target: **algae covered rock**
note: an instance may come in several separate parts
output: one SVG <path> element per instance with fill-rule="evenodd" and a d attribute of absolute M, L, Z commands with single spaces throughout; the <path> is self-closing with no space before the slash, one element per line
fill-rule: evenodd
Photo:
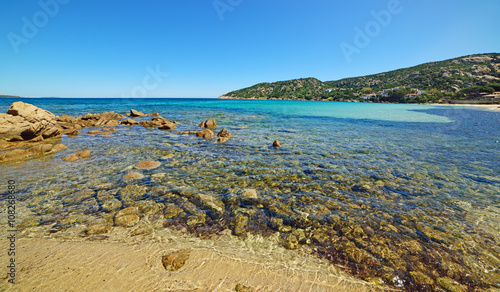
<path fill-rule="evenodd" d="M 190 256 L 190 250 L 186 249 L 184 249 L 165 255 L 162 256 L 162 263 L 165 269 L 171 271 L 176 271 L 183 267 L 186 263 Z"/>

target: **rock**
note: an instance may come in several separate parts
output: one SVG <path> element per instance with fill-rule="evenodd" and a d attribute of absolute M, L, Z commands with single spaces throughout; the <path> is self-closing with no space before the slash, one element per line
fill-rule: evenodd
<path fill-rule="evenodd" d="M 155 128 L 158 124 L 152 121 L 142 121 L 138 123 L 140 124 L 140 125 L 147 128 Z"/>
<path fill-rule="evenodd" d="M 225 211 L 225 206 L 223 202 L 219 199 L 214 196 L 212 196 L 200 193 L 196 193 L 188 198 L 196 205 L 202 208 L 203 209 L 208 211 L 208 215 L 213 219 L 216 219 L 221 218 Z"/>
<path fill-rule="evenodd" d="M 157 129 L 164 130 L 174 130 L 176 127 L 176 123 L 168 121 L 164 123 Z"/>
<path fill-rule="evenodd" d="M 189 226 L 201 226 L 205 224 L 206 220 L 206 214 L 202 212 L 199 212 L 192 215 L 188 216 L 186 223 Z"/>
<path fill-rule="evenodd" d="M 80 157 L 80 158 L 87 157 L 91 156 L 91 152 L 88 150 L 85 150 L 75 153 L 75 156 Z"/>
<path fill-rule="evenodd" d="M 216 128 L 217 126 L 217 121 L 216 123 L 215 119 L 211 118 L 209 119 L 208 119 L 200 124 L 199 127 L 204 128 Z"/>
<path fill-rule="evenodd" d="M 119 211 L 115 216 L 115 223 L 117 226 L 130 227 L 136 225 L 139 221 L 140 219 L 138 215 L 138 208 L 136 207 L 129 207 Z"/>
<path fill-rule="evenodd" d="M 52 151 L 51 150 L 53 146 L 50 144 L 41 144 L 37 145 L 34 145 L 29 148 L 28 151 L 35 155 L 40 154 L 46 153 L 50 151 Z"/>
<path fill-rule="evenodd" d="M 130 116 L 134 117 L 138 117 L 145 116 L 145 114 L 139 111 L 132 109 L 130 111 Z"/>
<path fill-rule="evenodd" d="M 287 249 L 295 249 L 299 248 L 299 243 L 295 235 L 291 234 L 289 234 L 285 239 L 282 244 Z"/>
<path fill-rule="evenodd" d="M 87 132 L 89 133 L 87 134 L 103 134 L 104 132 L 97 130 L 91 130 Z"/>
<path fill-rule="evenodd" d="M 50 151 L 54 153 L 65 149 L 67 148 L 66 145 L 62 144 L 57 144 L 53 146 L 52 147 Z"/>
<path fill-rule="evenodd" d="M 66 114 L 64 114 L 57 118 L 58 121 L 66 123 L 77 123 L 78 121 L 79 120 L 74 117 L 70 116 Z"/>
<path fill-rule="evenodd" d="M 75 129 L 72 129 L 65 131 L 65 134 L 69 136 L 70 137 L 74 137 L 80 134 L 81 134 L 81 132 Z"/>
<path fill-rule="evenodd" d="M 249 219 L 248 216 L 242 213 L 238 213 L 233 219 L 230 224 L 232 232 L 235 235 L 240 235 L 245 233 L 246 231 L 246 227 Z"/>
<path fill-rule="evenodd" d="M 108 120 L 104 125 L 104 126 L 109 127 L 114 127 L 119 125 L 121 123 L 117 120 Z"/>
<path fill-rule="evenodd" d="M 64 161 L 70 162 L 75 161 L 79 159 L 80 158 L 74 155 L 70 155 L 62 158 L 60 158 Z"/>
<path fill-rule="evenodd" d="M 126 180 L 134 180 L 143 179 L 144 177 L 145 176 L 141 173 L 137 172 L 131 172 L 123 176 L 123 179 Z"/>
<path fill-rule="evenodd" d="M 150 170 L 150 169 L 154 169 L 160 166 L 161 164 L 161 162 L 157 161 L 144 161 L 135 165 L 136 168 Z"/>
<path fill-rule="evenodd" d="M 40 142 L 44 140 L 43 136 L 41 135 L 38 136 L 30 140 L 30 142 Z"/>
<path fill-rule="evenodd" d="M 210 139 L 214 137 L 214 133 L 210 130 L 208 129 L 207 129 L 200 131 L 196 132 L 197 137 L 202 137 L 206 139 Z"/>
<path fill-rule="evenodd" d="M 231 135 L 224 127 L 217 135 L 218 137 L 217 142 L 221 142 L 220 143 L 227 141 L 230 137 L 231 139 Z"/>
<path fill-rule="evenodd" d="M 31 155 L 29 151 L 24 149 L 14 149 L 0 154 L 0 162 L 3 162 L 17 160 L 23 159 L 28 157 Z"/>
<path fill-rule="evenodd" d="M 254 189 L 244 189 L 241 194 L 244 199 L 248 199 L 252 200 L 258 199 L 257 191 Z"/>
<path fill-rule="evenodd" d="M 10 107 L 7 113 L 13 116 L 18 116 L 22 117 L 27 121 L 31 123 L 35 123 L 43 121 L 52 121 L 56 120 L 57 116 L 46 110 L 44 110 L 33 105 L 19 101 L 20 102 L 14 102 Z"/>
<path fill-rule="evenodd" d="M 190 250 L 184 249 L 185 250 L 181 250 L 165 255 L 162 256 L 162 263 L 166 270 L 172 271 L 176 271 L 183 267 L 189 258 L 190 256 Z"/>
<path fill-rule="evenodd" d="M 129 119 L 124 120 L 119 123 L 121 124 L 123 124 L 129 126 L 135 125 L 140 123 L 134 120 L 129 118 Z"/>
<path fill-rule="evenodd" d="M 14 102 L 7 111 L 7 115 L 3 114 L 0 115 L 0 138 L 7 138 L 13 136 L 20 136 L 25 140 L 30 140 L 41 135 L 45 138 L 55 137 L 61 134 L 61 130 L 57 125 L 57 116 L 56 116 L 48 111 L 44 110 L 33 105 L 21 102 Z"/>
<path fill-rule="evenodd" d="M 181 131 L 178 133 L 183 134 L 196 134 L 200 131 Z"/>
<path fill-rule="evenodd" d="M 7 114 L 0 113 L 0 139 L 3 139 L 18 136 L 16 137 L 21 137 L 21 133 L 22 133 L 30 128 L 32 124 L 24 119 L 23 117 L 19 116 L 14 116 Z"/>
<path fill-rule="evenodd" d="M 281 146 L 279 141 L 277 140 L 275 140 L 272 145 L 273 147 L 278 148 Z"/>
<path fill-rule="evenodd" d="M 13 142 L 24 141 L 24 139 L 20 136 L 15 136 L 13 137 L 8 140 L 9 142 Z"/>
<path fill-rule="evenodd" d="M 258 291 L 254 289 L 248 286 L 246 286 L 244 285 L 239 283 L 235 286 L 234 290 L 237 292 L 253 292 Z"/>
<path fill-rule="evenodd" d="M 167 205 L 164 210 L 164 215 L 165 219 L 171 219 L 177 216 L 183 212 L 184 212 L 184 210 L 176 205 L 174 204 L 167 204 Z"/>

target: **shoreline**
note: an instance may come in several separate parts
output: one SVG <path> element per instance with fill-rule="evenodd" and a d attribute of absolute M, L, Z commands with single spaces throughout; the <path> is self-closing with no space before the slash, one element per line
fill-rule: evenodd
<path fill-rule="evenodd" d="M 227 232 L 212 240 L 181 234 L 175 231 L 164 229 L 161 234 L 140 235 L 130 238 L 127 229 L 114 227 L 112 232 L 106 235 L 109 239 L 91 241 L 74 238 L 20 238 L 16 244 L 16 284 L 7 283 L 6 275 L 2 275 L 0 285 L 1 291 L 62 291 L 71 287 L 77 291 L 99 291 L 103 289 L 107 291 L 279 291 L 384 291 L 383 287 L 373 285 L 348 275 L 327 262 L 313 257 L 304 252 L 290 251 L 277 246 L 273 240 L 252 235 L 243 240 L 239 239 Z M 167 271 L 162 264 L 162 256 L 181 249 L 190 249 L 190 254 L 184 266 L 176 271 Z M 0 259 L 3 263 L 8 261 L 7 254 L 1 253 Z M 6 246 L 7 241 L 2 239 L 0 243 Z M 236 290 L 237 285 L 247 290 Z"/>

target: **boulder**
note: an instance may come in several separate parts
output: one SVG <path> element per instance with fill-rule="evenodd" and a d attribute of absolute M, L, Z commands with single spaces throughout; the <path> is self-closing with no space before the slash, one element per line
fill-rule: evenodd
<path fill-rule="evenodd" d="M 52 121 L 56 120 L 57 116 L 46 110 L 44 110 L 33 105 L 19 101 L 20 102 L 14 102 L 10 107 L 7 113 L 13 116 L 19 116 L 23 118 L 27 121 L 31 123 L 35 123 L 43 121 L 43 120 L 48 121 Z"/>
<path fill-rule="evenodd" d="M 200 124 L 199 127 L 204 128 L 213 128 L 217 127 L 217 121 L 216 123 L 215 119 L 211 118 L 209 119 L 208 119 Z"/>
<path fill-rule="evenodd" d="M 279 141 L 277 140 L 275 140 L 272 145 L 273 147 L 278 148 L 281 146 Z"/>
<path fill-rule="evenodd" d="M 134 117 L 138 117 L 145 116 L 145 114 L 139 111 L 132 109 L 130 111 L 130 116 Z"/>
<path fill-rule="evenodd" d="M 70 116 L 66 114 L 63 114 L 57 118 L 57 121 L 65 123 L 77 123 L 78 121 L 79 120 L 74 117 Z"/>
<path fill-rule="evenodd" d="M 197 137 L 202 137 L 206 139 L 210 139 L 214 137 L 214 133 L 210 130 L 208 129 L 207 129 L 200 131 L 196 132 Z"/>
<path fill-rule="evenodd" d="M 81 132 L 75 129 L 69 129 L 70 130 L 66 130 L 64 133 L 69 136 L 72 137 L 76 136 L 81 133 Z"/>
<path fill-rule="evenodd" d="M 75 161 L 79 159 L 80 158 L 74 155 L 71 155 L 61 158 L 61 160 L 69 162 Z"/>

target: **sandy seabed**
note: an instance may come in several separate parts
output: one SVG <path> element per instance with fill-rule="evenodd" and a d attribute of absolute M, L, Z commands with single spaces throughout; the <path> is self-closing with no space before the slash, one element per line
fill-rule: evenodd
<path fill-rule="evenodd" d="M 66 240 L 59 238 L 18 238 L 16 242 L 16 284 L 8 283 L 6 263 L 10 260 L 6 251 L 0 254 L 2 267 L 0 291 L 193 291 L 382 291 L 382 289 L 347 275 L 338 268 L 303 252 L 286 250 L 271 239 L 265 239 L 260 236 L 250 236 L 244 240 L 239 239 L 227 232 L 216 239 L 204 239 L 165 229 L 165 234 L 126 237 L 126 229 L 116 228 L 105 240 L 85 241 L 76 239 Z M 190 255 L 185 265 L 177 271 L 167 271 L 162 264 L 162 256 L 181 249 L 190 249 Z M 8 247 L 8 241 L 2 236 L 0 246 Z M 247 290 L 236 290 L 236 285 Z"/>

